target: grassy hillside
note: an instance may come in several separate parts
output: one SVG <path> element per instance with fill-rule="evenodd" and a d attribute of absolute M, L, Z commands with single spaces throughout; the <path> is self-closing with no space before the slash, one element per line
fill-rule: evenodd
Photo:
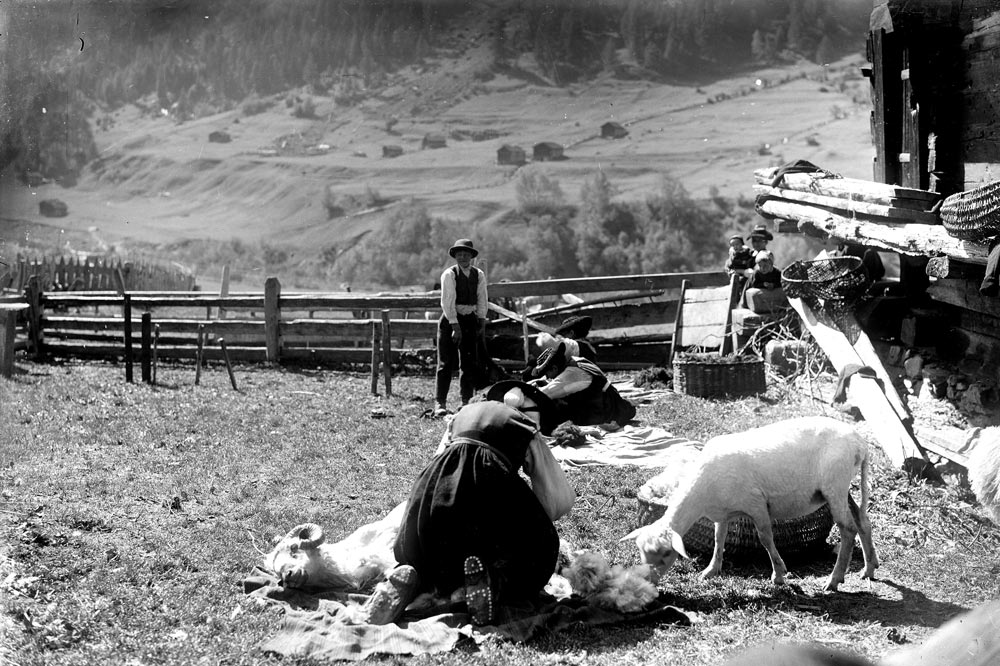
<path fill-rule="evenodd" d="M 4 226 L 0 251 L 6 256 L 56 237 L 61 248 L 94 251 L 110 246 L 125 254 L 143 253 L 190 264 L 208 287 L 226 262 L 238 267 L 233 279 L 256 290 L 267 274 L 281 274 L 289 288 L 331 288 L 340 283 L 337 261 L 370 234 L 377 236 L 388 218 L 424 211 L 438 221 L 441 235 L 485 233 L 517 206 L 516 183 L 521 169 L 537 170 L 560 187 L 569 206 L 578 205 L 583 184 L 600 172 L 608 179 L 617 201 L 644 201 L 668 177 L 679 181 L 693 199 L 742 202 L 745 218 L 751 211 L 753 169 L 803 158 L 847 176 L 870 178 L 868 82 L 859 75 L 860 55 L 819 66 L 806 60 L 697 82 L 622 78 L 620 71 L 609 71 L 575 83 L 556 85 L 549 66 L 528 50 L 495 68 L 496 48 L 473 14 L 463 14 L 464 20 L 450 23 L 446 49 L 355 88 L 350 105 L 338 97 L 338 87 L 319 95 L 317 86 L 305 86 L 265 96 L 253 96 L 228 110 L 192 119 L 168 109 L 155 115 L 156 94 L 90 118 L 96 153 L 73 188 L 50 183 L 28 188 L 9 170 L 0 175 L 0 219 Z M 496 165 L 497 148 L 506 143 L 522 146 L 530 158 L 533 145 L 544 140 L 562 144 L 567 159 L 520 167 Z M 38 201 L 54 197 L 69 204 L 68 217 L 52 219 L 39 216 Z M 625 139 L 601 139 L 600 125 L 617 120 L 630 131 Z M 424 136 L 434 131 L 446 136 L 446 148 L 420 149 Z M 800 248 L 779 239 L 777 253 L 791 260 Z M 384 145 L 400 146 L 404 154 L 394 158 L 381 157 Z M 227 132 L 229 143 L 209 142 L 210 133 Z M 630 49 L 621 49 L 615 60 L 629 62 Z M 521 236 L 526 229 L 514 226 L 508 233 Z M 33 233 L 12 232 L 44 224 Z"/>

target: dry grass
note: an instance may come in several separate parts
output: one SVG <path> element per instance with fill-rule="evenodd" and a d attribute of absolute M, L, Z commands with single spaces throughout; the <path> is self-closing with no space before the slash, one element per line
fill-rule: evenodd
<path fill-rule="evenodd" d="M 231 391 L 224 369 L 211 368 L 194 387 L 192 366 L 160 368 L 161 386 L 126 385 L 121 366 L 23 364 L 21 374 L 0 384 L 0 543 L 0 623 L 0 664 L 268 664 L 280 660 L 255 648 L 277 629 L 281 616 L 248 601 L 239 584 L 275 536 L 298 522 L 318 521 L 336 538 L 383 515 L 405 496 L 416 470 L 429 458 L 439 438 L 441 423 L 421 417 L 432 390 L 432 377 L 395 376 L 393 398 L 371 397 L 366 375 L 237 367 L 241 391 Z M 999 594 L 996 557 L 1000 531 L 983 517 L 967 490 L 911 482 L 877 453 L 871 513 L 882 566 L 878 582 L 861 582 L 859 556 L 840 593 L 821 592 L 834 558 L 788 563 L 796 577 L 783 589 L 769 584 L 767 562 L 728 562 L 721 578 L 699 583 L 695 575 L 704 563 L 684 562 L 669 573 L 659 585 L 672 603 L 698 616 L 694 626 L 584 627 L 542 637 L 525 645 L 488 642 L 479 648 L 464 644 L 452 654 L 415 659 L 416 663 L 556 664 L 717 663 L 747 646 L 771 639 L 819 642 L 876 659 L 906 641 L 919 641 L 951 616 Z M 568 472 L 580 502 L 558 529 L 574 545 L 603 552 L 611 562 L 634 563 L 635 552 L 616 540 L 636 523 L 636 489 L 656 472 L 634 468 L 589 468 Z M 820 409 L 776 382 L 764 397 L 715 402 L 672 394 L 639 409 L 639 418 L 698 440 Z"/>

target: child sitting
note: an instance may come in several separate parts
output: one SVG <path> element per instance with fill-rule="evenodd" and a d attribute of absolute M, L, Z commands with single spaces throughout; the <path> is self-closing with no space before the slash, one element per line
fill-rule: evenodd
<path fill-rule="evenodd" d="M 755 255 L 755 267 L 746 285 L 744 292 L 744 298 L 747 308 L 757 313 L 768 313 L 788 307 L 788 302 L 781 285 L 781 271 L 775 268 L 773 254 L 767 250 L 762 250 Z"/>
<path fill-rule="evenodd" d="M 726 270 L 729 275 L 735 274 L 744 279 L 748 278 L 752 274 L 754 267 L 754 256 L 752 250 L 744 245 L 744 240 L 742 236 L 738 234 L 734 234 L 729 239 L 729 244 L 728 259 L 725 266 Z"/>

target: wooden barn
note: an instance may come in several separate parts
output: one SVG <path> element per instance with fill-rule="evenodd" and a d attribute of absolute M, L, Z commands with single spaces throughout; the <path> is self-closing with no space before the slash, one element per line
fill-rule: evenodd
<path fill-rule="evenodd" d="M 533 160 L 538 161 L 555 161 L 565 159 L 563 152 L 563 146 L 554 142 L 541 142 L 533 146 Z"/>
<path fill-rule="evenodd" d="M 923 382 L 922 389 L 944 394 L 978 417 L 977 425 L 1000 423 L 1000 297 L 996 286 L 1000 228 L 1000 183 L 993 184 L 1000 175 L 1000 43 L 1000 3 L 983 0 L 891 0 L 875 3 L 867 46 L 868 62 L 862 71 L 871 83 L 873 106 L 871 122 L 875 156 L 871 181 L 840 179 L 800 170 L 760 169 L 754 173 L 759 213 L 773 220 L 777 231 L 799 232 L 845 244 L 849 251 L 859 255 L 870 249 L 899 255 L 899 283 L 867 306 L 872 316 L 862 325 L 881 328 L 877 337 L 889 344 L 889 356 L 918 354 L 926 363 L 921 371 L 906 370 L 908 379 Z"/>
<path fill-rule="evenodd" d="M 604 123 L 601 127 L 601 137 L 608 139 L 619 139 L 627 137 L 629 133 L 625 127 L 619 123 L 611 121 Z"/>
<path fill-rule="evenodd" d="M 497 150 L 497 164 L 502 165 L 522 165 L 526 163 L 526 152 L 522 147 L 509 144 L 504 144 Z"/>
<path fill-rule="evenodd" d="M 402 155 L 403 151 L 402 147 L 398 145 L 384 145 L 382 148 L 382 154 L 383 158 L 394 158 Z"/>
<path fill-rule="evenodd" d="M 440 133 L 428 133 L 423 138 L 421 146 L 422 149 L 433 149 L 444 148 L 447 146 L 446 137 Z"/>

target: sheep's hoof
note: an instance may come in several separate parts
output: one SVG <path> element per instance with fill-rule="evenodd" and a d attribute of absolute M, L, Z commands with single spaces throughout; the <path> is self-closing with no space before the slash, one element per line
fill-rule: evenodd
<path fill-rule="evenodd" d="M 834 592 L 838 591 L 839 584 L 844 580 L 836 580 L 832 579 L 829 579 L 824 588 L 825 591 L 829 591 Z"/>
<path fill-rule="evenodd" d="M 719 575 L 720 571 L 721 570 L 710 568 L 703 570 L 699 576 L 699 580 L 705 580 Z"/>
<path fill-rule="evenodd" d="M 786 585 L 786 580 L 784 576 L 780 576 L 772 575 L 771 582 L 775 585 Z"/>

